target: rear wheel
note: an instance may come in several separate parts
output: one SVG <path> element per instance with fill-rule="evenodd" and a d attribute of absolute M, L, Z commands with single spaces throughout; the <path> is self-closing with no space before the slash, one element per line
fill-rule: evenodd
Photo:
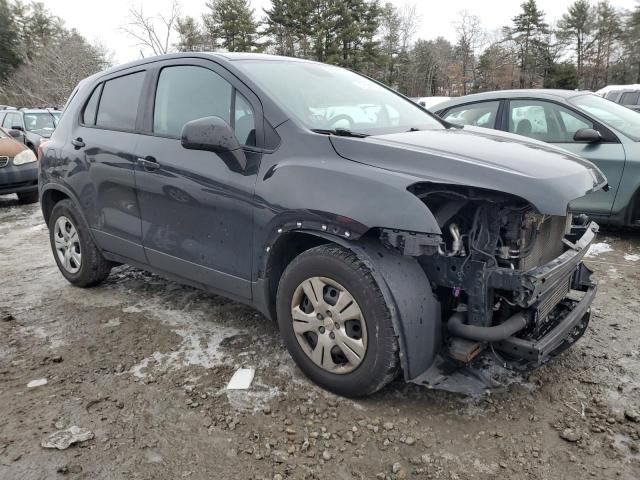
<path fill-rule="evenodd" d="M 106 279 L 113 265 L 103 257 L 101 252 L 97 247 L 89 233 L 88 227 L 74 203 L 70 200 L 62 200 L 53 207 L 49 222 L 50 241 L 54 257 L 61 273 L 72 284 L 81 287 L 93 287 Z"/>
<path fill-rule="evenodd" d="M 381 291 L 368 268 L 353 252 L 335 245 L 323 245 L 309 250 L 296 257 L 284 271 L 278 288 L 277 301 L 278 321 L 281 333 L 290 353 L 303 372 L 322 387 L 344 396 L 361 396 L 371 394 L 384 386 L 396 376 L 399 366 L 398 345 L 388 309 Z"/>
<path fill-rule="evenodd" d="M 38 193 L 39 192 L 36 191 L 32 192 L 20 192 L 17 194 L 19 202 L 19 203 L 24 204 L 29 204 L 38 202 Z"/>

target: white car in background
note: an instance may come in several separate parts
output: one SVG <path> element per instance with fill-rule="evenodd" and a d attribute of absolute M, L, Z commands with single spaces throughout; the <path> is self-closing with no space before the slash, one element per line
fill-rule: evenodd
<path fill-rule="evenodd" d="M 433 96 L 431 97 L 411 97 L 411 100 L 425 108 L 429 109 L 433 106 L 449 100 L 453 97 L 441 96 Z"/>

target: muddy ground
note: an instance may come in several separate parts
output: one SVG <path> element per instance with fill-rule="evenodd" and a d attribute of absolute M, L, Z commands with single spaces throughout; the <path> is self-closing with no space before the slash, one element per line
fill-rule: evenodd
<path fill-rule="evenodd" d="M 478 399 L 396 383 L 370 398 L 354 401 L 330 395 L 303 378 L 284 349 L 274 325 L 247 307 L 126 267 L 116 268 L 104 286 L 84 291 L 70 286 L 57 271 L 38 205 L 21 206 L 11 197 L 0 197 L 0 344 L 0 479 L 108 478 L 113 479 L 261 479 L 307 478 L 366 479 L 438 478 L 449 479 L 639 479 L 640 468 L 640 233 L 603 233 L 587 263 L 599 274 L 600 286 L 589 331 L 575 347 L 522 382 Z M 91 430 L 95 437 L 62 450 L 44 449 L 40 443 L 52 433 L 73 425 Z M 230 392 L 223 389 L 235 370 L 242 366 L 256 368 L 256 377 L 250 391 Z M 46 378 L 48 384 L 28 389 L 29 381 Z"/>

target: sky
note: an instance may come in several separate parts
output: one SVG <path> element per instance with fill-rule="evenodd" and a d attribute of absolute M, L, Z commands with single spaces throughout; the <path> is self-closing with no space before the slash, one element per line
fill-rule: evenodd
<path fill-rule="evenodd" d="M 137 42 L 122 31 L 120 27 L 128 22 L 128 10 L 133 5 L 142 6 L 146 14 L 151 15 L 170 9 L 171 0 L 85 0 L 81 1 L 59 0 L 41 0 L 50 11 L 64 20 L 67 28 L 75 28 L 90 41 L 99 42 L 108 48 L 113 54 L 113 61 L 118 64 L 140 58 L 140 47 Z M 479 16 L 485 29 L 491 32 L 510 23 L 511 19 L 519 13 L 522 0 L 389 0 L 400 9 L 407 3 L 416 6 L 419 19 L 416 38 L 431 39 L 442 36 L 454 42 L 455 34 L 453 23 L 457 20 L 460 11 L 465 10 L 472 14 Z M 555 23 L 574 0 L 538 0 L 538 5 L 547 15 L 547 23 Z M 205 9 L 206 0 L 180 0 L 182 15 L 189 15 L 199 18 Z M 269 7 L 271 0 L 250 0 L 258 18 L 264 18 L 263 9 Z M 615 7 L 632 10 L 638 0 L 610 0 Z"/>

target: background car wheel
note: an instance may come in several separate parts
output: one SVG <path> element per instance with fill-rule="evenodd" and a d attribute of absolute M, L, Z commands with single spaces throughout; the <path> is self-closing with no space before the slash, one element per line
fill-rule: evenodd
<path fill-rule="evenodd" d="M 368 395 L 382 388 L 396 376 L 399 368 L 398 343 L 392 324 L 389 311 L 381 291 L 366 265 L 351 251 L 336 245 L 323 245 L 309 250 L 296 257 L 285 270 L 281 278 L 277 294 L 277 311 L 279 328 L 290 354 L 304 373 L 321 386 L 338 394 L 351 397 Z"/>
<path fill-rule="evenodd" d="M 17 194 L 19 202 L 19 203 L 24 204 L 29 204 L 38 202 L 38 192 L 36 191 L 34 192 L 21 192 Z"/>
<path fill-rule="evenodd" d="M 72 200 L 62 200 L 54 206 L 49 222 L 49 231 L 50 241 L 54 257 L 62 275 L 72 284 L 81 287 L 91 287 L 97 285 L 106 279 L 113 265 L 103 257 L 89 233 L 88 227 Z"/>

